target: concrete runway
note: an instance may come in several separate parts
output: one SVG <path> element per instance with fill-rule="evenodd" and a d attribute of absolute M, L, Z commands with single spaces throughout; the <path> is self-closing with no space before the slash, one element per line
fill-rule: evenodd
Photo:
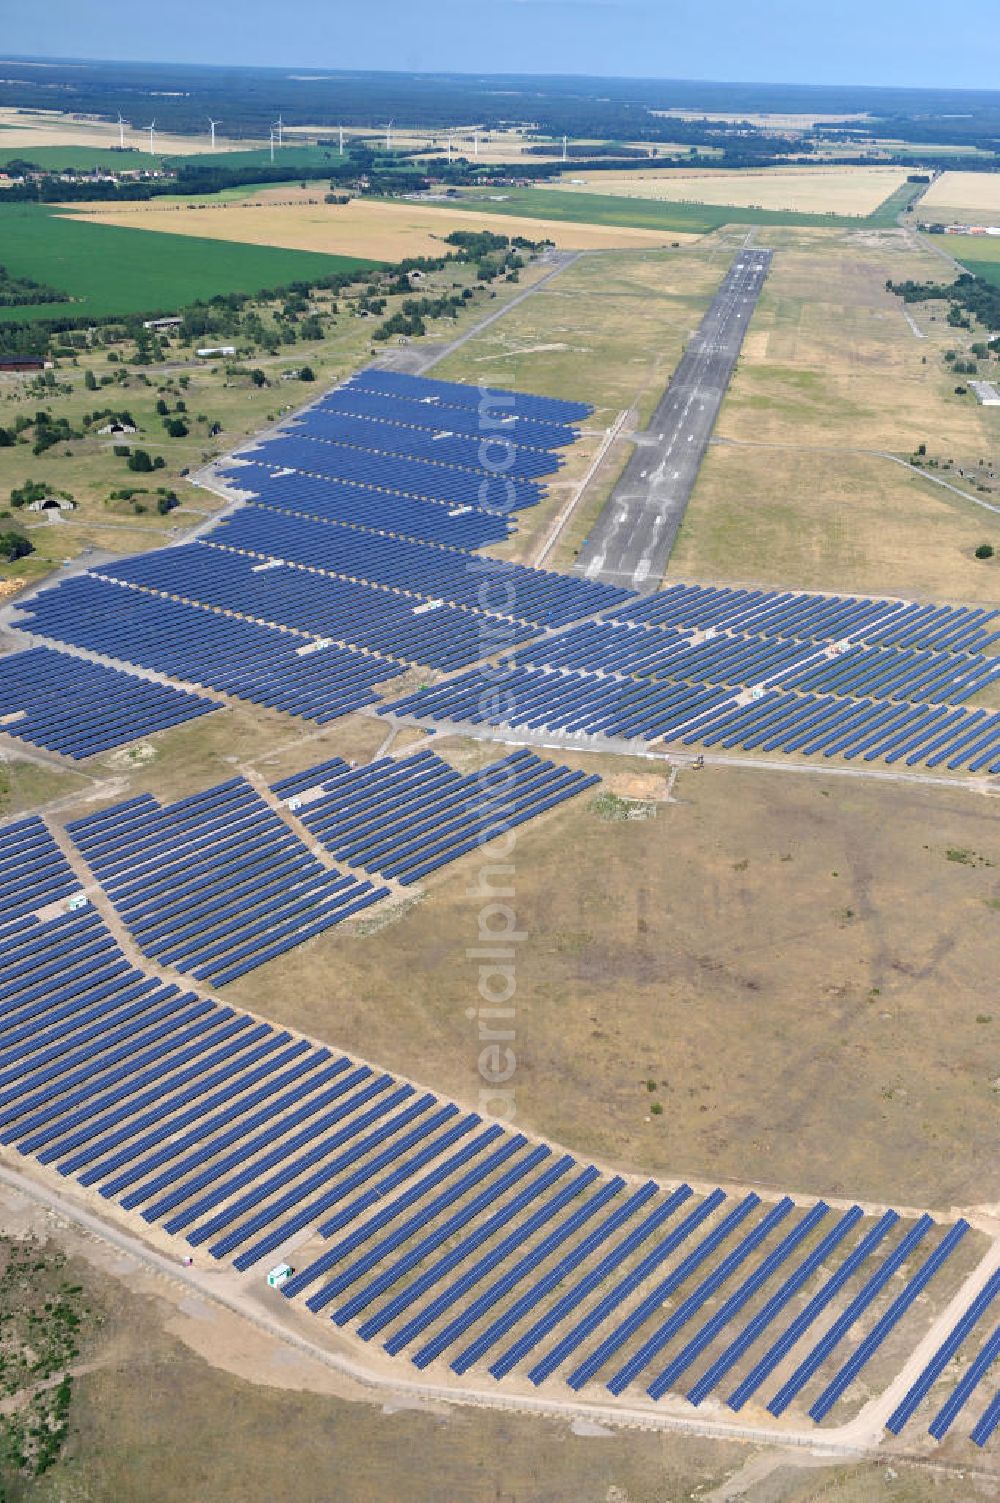
<path fill-rule="evenodd" d="M 770 265 L 772 251 L 745 249 L 738 252 L 696 334 L 690 341 L 646 431 L 636 436 L 636 449 L 580 553 L 576 569 L 587 577 L 647 592 L 660 583 L 749 324 Z"/>

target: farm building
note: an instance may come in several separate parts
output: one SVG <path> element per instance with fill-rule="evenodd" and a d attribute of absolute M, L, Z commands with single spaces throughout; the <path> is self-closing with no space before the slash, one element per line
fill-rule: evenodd
<path fill-rule="evenodd" d="M 22 373 L 52 369 L 52 363 L 41 356 L 29 355 L 0 355 L 0 371 Z"/>

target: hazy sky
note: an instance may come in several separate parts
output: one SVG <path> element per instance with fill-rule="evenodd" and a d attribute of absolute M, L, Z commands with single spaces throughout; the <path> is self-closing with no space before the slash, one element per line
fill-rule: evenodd
<path fill-rule="evenodd" d="M 996 88 L 1000 30 L 999 0 L 965 0 L 945 11 L 936 0 L 837 0 L 832 6 L 807 0 L 279 0 L 173 0 L 167 5 L 145 5 L 131 0 L 0 0 L 0 47 L 9 54 L 416 71 L 575 73 L 671 78 Z"/>

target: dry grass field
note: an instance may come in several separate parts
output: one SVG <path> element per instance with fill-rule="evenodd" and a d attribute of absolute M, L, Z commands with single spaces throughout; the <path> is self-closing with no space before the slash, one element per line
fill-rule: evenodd
<path fill-rule="evenodd" d="M 842 167 L 838 166 L 707 172 L 681 168 L 652 171 L 599 172 L 575 182 L 565 177 L 547 185 L 568 192 L 579 191 L 621 197 L 632 197 L 671 202 L 695 202 L 807 213 L 829 213 L 863 216 L 873 212 L 889 195 L 906 183 L 906 169 L 891 167 Z"/>
<path fill-rule="evenodd" d="M 1000 179 L 995 174 L 956 171 L 942 173 L 931 185 L 920 201 L 920 209 L 933 213 L 933 217 L 946 220 L 957 219 L 994 225 L 1000 223 Z"/>
<path fill-rule="evenodd" d="M 709 449 L 670 563 L 667 579 L 706 579 L 726 584 L 802 588 L 1000 604 L 1000 565 L 974 558 L 974 549 L 983 541 L 999 541 L 1000 518 L 977 508 L 907 469 L 866 454 L 715 444 Z"/>
<path fill-rule="evenodd" d="M 776 256 L 717 426 L 717 437 L 748 447 L 713 446 L 701 471 L 672 562 L 671 573 L 724 580 L 986 600 L 1000 599 L 998 572 L 971 557 L 980 541 L 998 541 L 1000 518 L 888 461 L 857 451 L 876 450 L 907 457 L 923 442 L 937 474 L 978 495 L 956 472 L 1000 459 L 1000 421 L 995 411 L 979 407 L 971 395 L 959 396 L 942 356 L 956 345 L 956 332 L 924 305 L 912 310 L 925 337 L 917 339 L 884 281 L 940 277 L 938 259 L 893 231 L 839 236 L 767 230 L 759 237 L 776 245 Z"/>
<path fill-rule="evenodd" d="M 598 249 L 652 246 L 697 238 L 689 235 L 628 227 L 567 223 L 527 217 L 502 217 L 468 208 L 356 199 L 345 205 L 325 205 L 320 187 L 282 186 L 224 202 L 189 200 L 114 205 L 70 206 L 72 212 L 99 222 L 192 236 L 393 261 L 412 256 L 442 254 L 444 238 L 454 230 L 484 230 L 537 240 L 547 239 L 563 249 Z"/>

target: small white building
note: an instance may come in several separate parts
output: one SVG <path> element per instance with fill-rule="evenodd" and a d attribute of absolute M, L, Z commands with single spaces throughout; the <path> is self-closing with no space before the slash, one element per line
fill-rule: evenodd
<path fill-rule="evenodd" d="M 143 327 L 148 330 L 162 330 L 180 326 L 184 320 L 179 316 L 171 316 L 155 319 L 147 320 L 143 322 Z"/>
<path fill-rule="evenodd" d="M 235 356 L 236 350 L 234 346 L 230 345 L 224 345 L 216 347 L 204 347 L 196 349 L 196 355 L 200 358 L 214 358 L 230 356 Z"/>
<path fill-rule="evenodd" d="M 1000 406 L 1000 391 L 994 383 L 983 381 L 970 381 L 969 385 L 981 405 L 992 407 Z"/>
<path fill-rule="evenodd" d="M 39 498 L 30 502 L 27 509 L 31 512 L 57 511 L 71 511 L 75 509 L 75 502 L 66 498 L 52 496 Z"/>
<path fill-rule="evenodd" d="M 126 424 L 116 421 L 112 421 L 97 430 L 99 436 L 110 436 L 131 435 L 135 434 L 139 431 L 136 426 L 131 424 Z"/>
<path fill-rule="evenodd" d="M 267 1275 L 267 1283 L 270 1288 L 279 1289 L 290 1279 L 294 1271 L 288 1263 L 280 1263 L 270 1270 Z"/>

